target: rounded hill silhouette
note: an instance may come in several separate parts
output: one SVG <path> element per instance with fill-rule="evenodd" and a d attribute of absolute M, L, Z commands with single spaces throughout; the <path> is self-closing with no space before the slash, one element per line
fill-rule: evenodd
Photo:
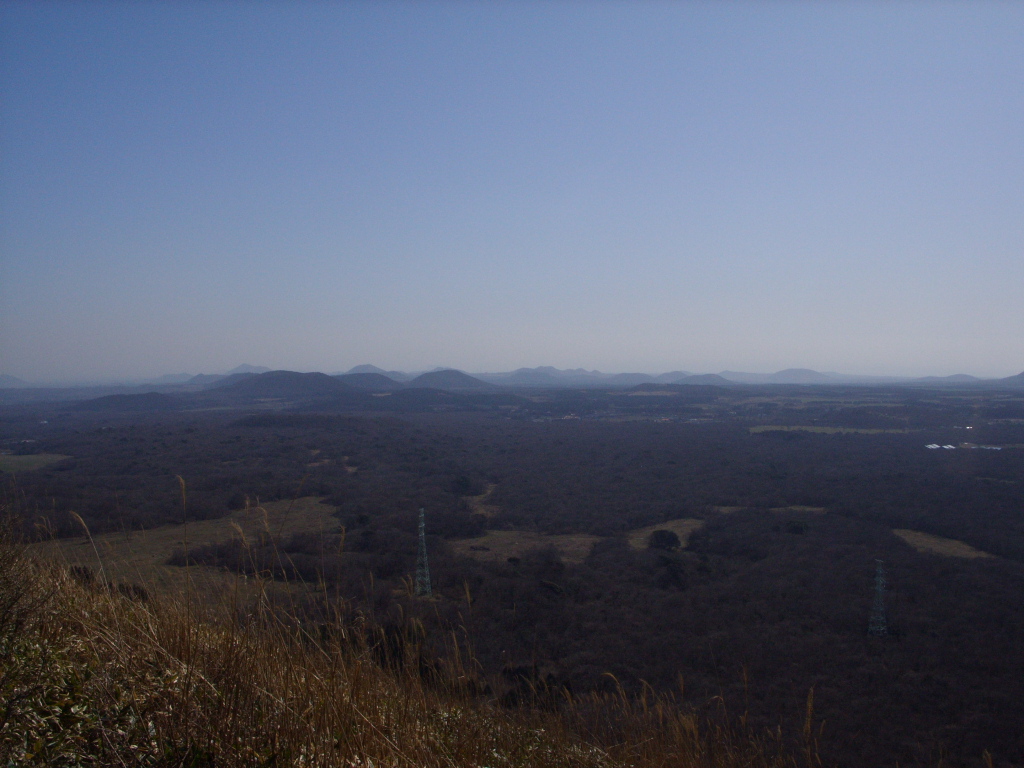
<path fill-rule="evenodd" d="M 233 384 L 221 388 L 220 392 L 226 395 L 244 398 L 271 398 L 300 399 L 350 395 L 355 393 L 354 388 L 336 378 L 323 373 L 302 373 L 291 371 L 278 370 L 256 375 L 249 375 Z"/>
<path fill-rule="evenodd" d="M 422 374 L 411 381 L 407 386 L 414 388 L 431 388 L 449 391 L 470 390 L 493 390 L 495 386 L 457 370 L 451 369 L 446 369 Z"/>
<path fill-rule="evenodd" d="M 334 378 L 349 386 L 359 389 L 372 392 L 384 392 L 402 388 L 403 384 L 381 373 L 364 372 L 362 373 L 351 373 L 338 375 Z"/>

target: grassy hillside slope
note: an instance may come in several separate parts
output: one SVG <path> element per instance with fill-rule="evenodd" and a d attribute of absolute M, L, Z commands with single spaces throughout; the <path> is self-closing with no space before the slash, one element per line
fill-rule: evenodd
<path fill-rule="evenodd" d="M 180 598 L 148 597 L 30 557 L 14 540 L 6 526 L 0 538 L 0 765 L 258 766 L 650 766 L 701 767 L 817 765 L 810 719 L 804 738 L 809 749 L 794 756 L 784 754 L 776 737 L 708 722 L 664 697 L 593 696 L 577 700 L 567 695 L 521 708 L 498 707 L 475 681 L 472 666 L 455 661 L 428 675 L 415 655 L 415 627 L 406 635 L 405 652 L 383 664 L 373 629 L 356 614 L 314 624 L 273 608 L 265 599 L 252 611 L 216 610 L 187 590 Z"/>

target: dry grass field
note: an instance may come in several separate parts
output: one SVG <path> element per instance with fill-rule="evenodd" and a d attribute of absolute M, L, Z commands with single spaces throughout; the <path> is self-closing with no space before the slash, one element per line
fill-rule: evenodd
<path fill-rule="evenodd" d="M 628 536 L 630 546 L 634 549 L 646 549 L 651 532 L 658 530 L 667 530 L 675 532 L 684 548 L 687 544 L 690 534 L 704 525 L 704 521 L 699 519 L 681 518 L 645 527 L 631 531 Z"/>
<path fill-rule="evenodd" d="M 22 455 L 0 454 L 0 472 L 6 472 L 11 473 L 35 470 L 71 457 L 59 454 L 43 454 Z"/>
<path fill-rule="evenodd" d="M 521 557 L 529 551 L 550 546 L 555 548 L 566 562 L 578 564 L 585 560 L 599 537 L 587 534 L 550 535 L 536 532 L 499 530 L 491 531 L 480 537 L 449 542 L 453 549 L 457 552 L 480 560 L 502 562 L 511 557 Z M 703 520 L 682 518 L 634 530 L 628 534 L 629 545 L 636 550 L 646 548 L 648 538 L 654 530 L 664 529 L 676 532 L 684 547 L 690 534 L 704 524 Z"/>
<path fill-rule="evenodd" d="M 977 549 L 963 542 L 917 531 L 906 529 L 894 529 L 893 533 L 905 541 L 919 552 L 943 555 L 952 557 L 969 558 L 993 558 L 991 554 Z"/>
<path fill-rule="evenodd" d="M 555 547 L 566 562 L 577 563 L 583 562 L 589 554 L 592 546 L 600 537 L 586 534 L 548 535 L 536 532 L 520 531 L 490 531 L 480 537 L 449 542 L 453 549 L 461 554 L 487 561 L 505 561 L 511 557 L 520 557 L 532 550 L 549 546 Z"/>
<path fill-rule="evenodd" d="M 186 545 L 223 542 L 244 536 L 247 541 L 254 541 L 263 533 L 277 538 L 303 532 L 330 532 L 338 529 L 339 523 L 333 516 L 334 508 L 313 497 L 305 497 L 290 501 L 273 502 L 234 512 L 222 518 L 157 527 L 149 530 L 86 536 L 41 542 L 30 546 L 30 552 L 73 566 L 87 567 L 115 582 L 141 585 L 154 594 L 182 594 L 189 583 L 197 594 L 216 601 L 239 590 L 247 591 L 255 585 L 246 584 L 245 578 L 218 568 L 193 566 L 188 569 L 165 564 L 172 553 Z M 287 588 L 272 581 L 270 589 Z"/>

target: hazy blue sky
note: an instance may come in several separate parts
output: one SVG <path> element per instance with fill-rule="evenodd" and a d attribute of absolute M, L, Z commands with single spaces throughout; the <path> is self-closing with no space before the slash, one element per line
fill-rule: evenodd
<path fill-rule="evenodd" d="M 618 371 L 770 371 L 793 366 L 858 373 L 1007 375 L 1024 370 L 1024 3 L 765 2 L 51 3 L 0 3 L 0 372 L 32 380 L 101 379 L 224 370 L 242 362 L 294 369 L 336 371 L 364 362 L 409 370 L 443 365 L 481 372 L 544 364 Z"/>

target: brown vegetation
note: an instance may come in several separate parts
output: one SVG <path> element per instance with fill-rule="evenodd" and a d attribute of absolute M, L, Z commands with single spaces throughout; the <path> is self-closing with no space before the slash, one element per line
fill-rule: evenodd
<path fill-rule="evenodd" d="M 547 534 L 525 531 L 489 531 L 482 536 L 476 538 L 453 541 L 449 543 L 453 550 L 461 554 L 487 561 L 505 562 L 510 558 L 521 558 L 531 551 L 545 547 L 553 547 L 564 561 L 578 564 L 585 560 L 599 537 L 586 534 Z"/>
<path fill-rule="evenodd" d="M 41 453 L 21 455 L 11 454 L 0 454 L 0 472 L 12 473 L 30 471 L 50 465 L 70 457 L 65 455 Z"/>
<path fill-rule="evenodd" d="M 457 653 L 431 675 L 418 663 L 416 626 L 406 627 L 398 653 L 383 664 L 374 644 L 378 636 L 361 615 L 336 611 L 330 619 L 311 623 L 264 600 L 252 611 L 199 612 L 190 598 L 130 597 L 103 580 L 76 580 L 65 567 L 38 564 L 14 543 L 7 525 L 0 540 L 0 736 L 0 761 L 7 765 L 286 766 L 699 766 L 704 767 L 817 765 L 811 707 L 799 761 L 783 754 L 776 737 L 704 721 L 666 695 L 631 698 L 621 693 L 549 699 L 545 707 L 497 707 L 481 690 L 471 665 L 461 664 Z"/>
<path fill-rule="evenodd" d="M 977 549 L 963 542 L 923 532 L 906 529 L 894 529 L 893 533 L 905 541 L 919 552 L 930 553 L 953 557 L 968 558 L 992 558 L 991 554 Z"/>
<path fill-rule="evenodd" d="M 239 540 L 243 543 L 256 542 L 270 535 L 279 541 L 284 535 L 334 533 L 339 527 L 334 508 L 310 496 L 288 501 L 270 502 L 236 511 L 222 518 L 166 525 L 148 529 L 91 535 L 83 528 L 81 536 L 76 538 L 48 539 L 29 545 L 29 552 L 74 568 L 93 570 L 116 582 L 146 585 L 147 590 L 163 594 L 183 593 L 187 582 L 196 593 L 213 599 L 240 590 L 248 595 L 255 587 L 222 568 L 196 566 L 187 575 L 185 569 L 167 564 L 175 552 L 183 550 L 187 543 L 217 544 Z M 278 592 L 280 585 L 272 582 L 262 588 Z"/>
<path fill-rule="evenodd" d="M 455 400 L 414 389 L 402 415 L 308 412 L 324 403 L 281 405 L 292 412 L 214 410 L 143 415 L 6 410 L 0 420 L 0 444 L 75 457 L 4 480 L 24 500 L 22 520 L 63 537 L 82 578 L 121 578 L 160 592 L 143 561 L 118 571 L 110 558 L 163 529 L 166 540 L 147 565 L 172 577 L 165 582 L 195 599 L 226 595 L 243 618 L 257 608 L 287 623 L 300 614 L 326 626 L 327 607 L 344 605 L 346 628 L 363 616 L 372 657 L 375 632 L 403 633 L 422 625 L 422 659 L 442 660 L 454 628 L 498 711 L 543 695 L 545 707 L 569 690 L 577 703 L 592 695 L 671 693 L 686 679 L 686 702 L 705 711 L 709 701 L 724 701 L 752 727 L 795 733 L 808 689 L 814 687 L 816 709 L 827 722 L 821 751 L 828 765 L 957 765 L 981 767 L 986 748 L 1000 767 L 1024 761 L 1024 611 L 1018 598 L 1024 588 L 1024 451 L 927 451 L 924 444 L 1020 445 L 1024 431 L 1004 418 L 1024 411 L 1019 397 L 870 390 L 804 390 L 754 398 L 741 391 L 681 391 L 678 397 L 639 397 L 603 392 L 552 392 L 513 407 L 494 396 L 465 396 L 460 414 Z M 327 499 L 328 526 L 297 532 L 269 523 L 256 530 L 202 522 L 232 514 L 258 495 L 268 510 L 298 494 Z M 638 550 L 629 546 L 629 532 L 699 517 L 705 522 L 685 540 Z M 955 558 L 917 551 L 892 530 L 911 530 L 964 543 L 995 557 Z M 427 603 L 412 596 L 419 507 L 425 508 L 434 600 Z M 876 558 L 885 561 L 889 636 L 877 639 L 868 633 Z M 183 519 L 176 475 L 188 479 L 189 530 L 160 527 Z M 94 551 L 75 515 L 97 532 Z M 750 431 L 750 426 L 801 426 L 821 428 Z"/>

